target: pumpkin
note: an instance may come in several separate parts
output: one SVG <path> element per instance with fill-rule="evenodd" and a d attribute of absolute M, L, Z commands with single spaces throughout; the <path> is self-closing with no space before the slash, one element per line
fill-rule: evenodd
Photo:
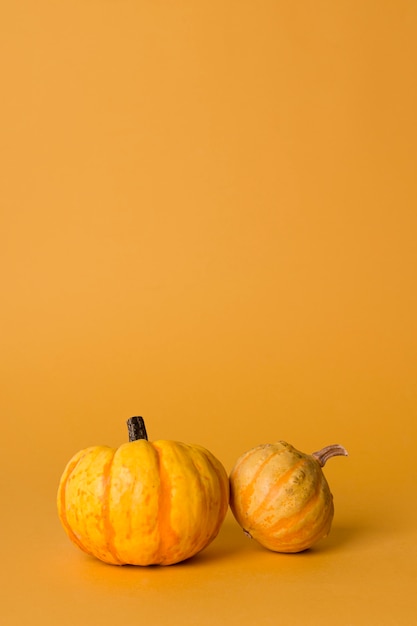
<path fill-rule="evenodd" d="M 273 551 L 289 553 L 301 552 L 329 534 L 334 513 L 333 498 L 322 469 L 328 459 L 337 455 L 347 455 L 347 451 L 341 445 L 332 445 L 310 455 L 302 453 L 286 442 L 280 441 L 273 444 L 260 445 L 244 453 L 237 461 L 230 475 L 230 506 L 234 516 L 247 535 L 255 539 L 263 546 Z"/>
<path fill-rule="evenodd" d="M 228 476 L 222 464 L 207 450 L 200 446 L 162 440 L 149 442 L 142 417 L 128 419 L 129 441 L 116 449 L 105 446 L 90 447 L 80 451 L 69 461 L 60 480 L 57 497 L 58 514 L 64 529 L 71 540 L 85 552 L 109 564 L 149 565 L 154 564 L 169 565 L 188 559 L 205 548 L 217 535 L 228 509 L 229 497 Z"/>

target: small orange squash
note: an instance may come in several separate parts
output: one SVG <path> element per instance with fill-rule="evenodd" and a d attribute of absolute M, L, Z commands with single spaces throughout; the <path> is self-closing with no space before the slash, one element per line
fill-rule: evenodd
<path fill-rule="evenodd" d="M 60 481 L 57 497 L 58 512 L 62 524 L 70 539 L 85 552 L 107 563 L 142 565 L 159 564 L 166 565 L 176 563 L 189 558 L 205 548 L 217 535 L 227 511 L 229 499 L 229 482 L 224 466 L 207 450 L 200 446 L 161 440 L 152 443 L 148 441 L 143 418 L 135 417 L 128 420 L 129 442 L 116 449 L 104 446 L 90 447 L 79 452 L 69 461 Z"/>
<path fill-rule="evenodd" d="M 333 498 L 322 469 L 328 459 L 336 455 L 347 455 L 347 451 L 341 445 L 332 445 L 310 455 L 300 452 L 286 442 L 281 441 L 273 444 L 260 445 L 244 453 L 237 461 L 230 475 L 230 507 L 237 521 L 247 534 L 272 551 L 291 553 L 305 550 L 330 533 L 334 511 Z"/>

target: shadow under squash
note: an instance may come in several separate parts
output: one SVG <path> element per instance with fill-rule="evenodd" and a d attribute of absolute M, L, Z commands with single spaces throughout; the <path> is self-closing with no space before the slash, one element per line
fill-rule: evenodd
<path fill-rule="evenodd" d="M 236 523 L 233 519 L 226 519 L 221 528 L 218 535 L 209 546 L 194 556 L 186 560 L 174 565 L 174 567 L 192 565 L 194 566 L 200 563 L 205 564 L 209 562 L 220 561 L 225 559 L 229 559 L 231 555 L 247 551 L 248 547 L 250 550 L 250 543 L 240 527 Z"/>

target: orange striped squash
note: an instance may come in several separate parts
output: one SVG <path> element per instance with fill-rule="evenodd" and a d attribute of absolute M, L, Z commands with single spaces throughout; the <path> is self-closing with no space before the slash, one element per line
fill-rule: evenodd
<path fill-rule="evenodd" d="M 104 446 L 90 447 L 79 452 L 70 460 L 64 471 L 58 488 L 57 503 L 60 520 L 69 538 L 85 552 L 109 564 L 149 565 L 154 564 L 169 565 L 189 558 L 204 549 L 217 535 L 227 511 L 229 499 L 229 486 L 227 474 L 221 463 L 207 450 L 200 446 L 161 440 L 152 443 L 147 440 L 145 427 L 141 418 L 131 418 L 128 422 L 131 440 L 116 449 Z"/>
<path fill-rule="evenodd" d="M 347 455 L 346 449 L 338 445 L 329 446 L 311 455 L 300 452 L 286 442 L 280 441 L 273 444 L 260 445 L 244 453 L 237 461 L 230 475 L 230 507 L 237 521 L 247 534 L 265 547 L 273 551 L 290 553 L 305 550 L 330 533 L 334 510 L 332 495 L 322 469 L 328 458 L 337 455 Z"/>

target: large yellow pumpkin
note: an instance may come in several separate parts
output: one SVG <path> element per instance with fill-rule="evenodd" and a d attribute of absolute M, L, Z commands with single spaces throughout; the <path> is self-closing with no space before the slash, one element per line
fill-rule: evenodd
<path fill-rule="evenodd" d="M 63 526 L 70 539 L 85 552 L 107 563 L 140 565 L 161 564 L 166 565 L 176 563 L 191 557 L 206 547 L 217 535 L 227 511 L 229 499 L 229 482 L 224 466 L 207 450 L 200 446 L 171 441 L 148 442 L 143 419 L 136 417 L 128 420 L 129 441 L 116 449 L 103 446 L 90 447 L 79 452 L 69 461 L 60 481 L 57 498 L 58 513 Z"/>
<path fill-rule="evenodd" d="M 310 455 L 300 452 L 286 442 L 281 441 L 274 444 L 260 445 L 244 453 L 237 461 L 230 475 L 230 506 L 237 521 L 247 534 L 268 549 L 279 552 L 299 552 L 310 547 L 330 532 L 334 511 L 333 498 L 322 469 L 328 459 L 336 455 L 348 455 L 344 447 L 337 445 L 332 445 Z"/>

